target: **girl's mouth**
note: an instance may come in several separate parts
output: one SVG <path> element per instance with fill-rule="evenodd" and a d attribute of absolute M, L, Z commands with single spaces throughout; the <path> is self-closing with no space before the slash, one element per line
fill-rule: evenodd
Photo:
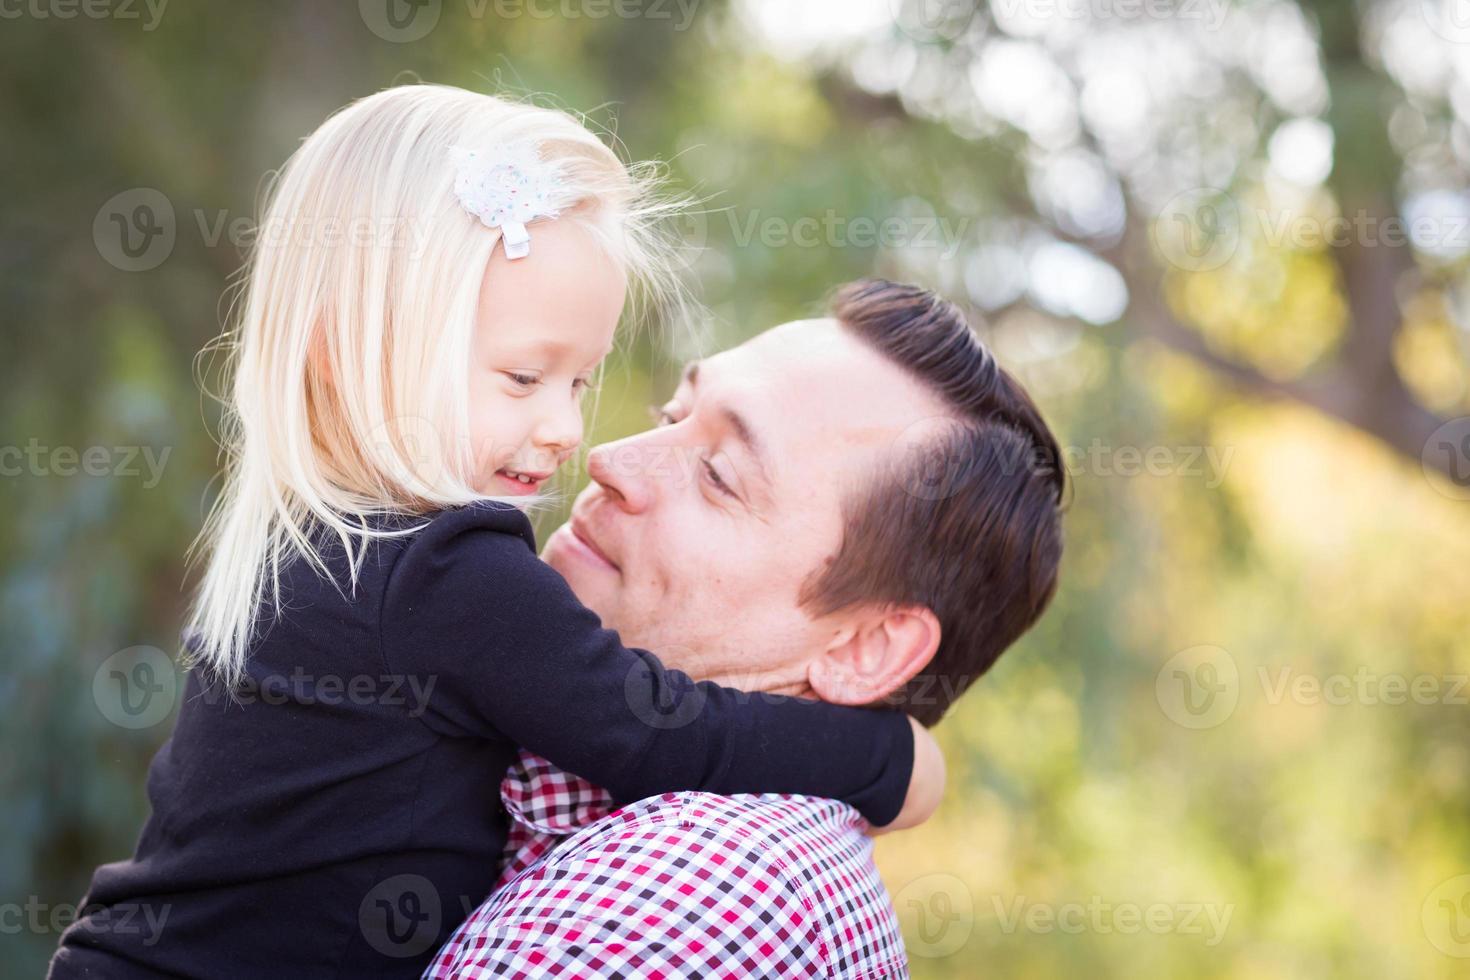
<path fill-rule="evenodd" d="M 514 470 L 507 467 L 496 471 L 495 476 L 498 483 L 503 491 L 501 495 L 529 495 L 537 492 L 542 482 L 549 478 L 552 474 L 548 472 L 540 473 Z"/>

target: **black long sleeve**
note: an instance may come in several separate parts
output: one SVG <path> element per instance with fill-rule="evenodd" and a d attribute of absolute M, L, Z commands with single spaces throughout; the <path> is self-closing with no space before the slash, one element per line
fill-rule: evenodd
<path fill-rule="evenodd" d="M 52 978 L 173 976 L 330 978 L 418 976 L 441 943 L 489 893 L 508 828 L 498 795 L 499 781 L 521 745 L 629 800 L 673 790 L 790 792 L 841 798 L 881 825 L 899 812 L 912 769 L 912 732 L 900 714 L 741 694 L 665 669 L 652 654 L 625 648 L 538 557 L 525 515 L 505 505 L 484 505 L 436 514 L 420 531 L 373 542 L 352 590 L 346 556 L 324 535 L 322 550 L 330 578 L 299 559 L 282 571 L 282 614 L 264 621 L 246 662 L 246 683 L 232 697 L 191 671 L 172 734 L 149 766 L 148 795 L 153 810 L 131 858 L 97 868 L 79 920 L 66 931 L 52 966 Z M 414 909 L 406 944 L 369 927 L 374 908 Z"/>
<path fill-rule="evenodd" d="M 536 557 L 529 522 L 514 508 L 484 505 L 441 516 L 417 535 L 391 572 L 384 604 L 382 640 L 386 662 L 396 671 L 437 678 L 425 721 L 454 736 L 504 737 L 605 788 L 623 804 L 667 791 L 698 790 L 718 793 L 783 792 L 841 799 L 879 826 L 893 820 L 902 807 L 912 769 L 912 731 L 899 712 L 835 706 L 811 700 L 750 693 L 694 681 L 680 671 L 668 669 L 650 652 L 625 647 L 575 596 L 560 575 Z"/>

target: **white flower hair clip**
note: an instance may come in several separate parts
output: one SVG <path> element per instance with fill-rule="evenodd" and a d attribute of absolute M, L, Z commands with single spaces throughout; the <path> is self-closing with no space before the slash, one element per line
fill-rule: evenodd
<path fill-rule="evenodd" d="M 530 237 L 526 225 L 537 218 L 555 218 L 560 214 L 558 205 L 565 187 L 555 168 L 541 159 L 534 145 L 527 144 L 486 152 L 454 147 L 449 151 L 457 172 L 453 190 L 463 207 L 487 227 L 501 229 L 507 259 L 518 259 L 530 254 Z"/>

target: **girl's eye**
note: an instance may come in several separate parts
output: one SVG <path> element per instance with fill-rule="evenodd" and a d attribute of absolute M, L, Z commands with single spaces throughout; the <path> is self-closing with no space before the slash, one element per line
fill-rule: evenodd
<path fill-rule="evenodd" d="M 599 390 L 597 386 L 593 384 L 590 378 L 576 378 L 573 383 L 573 388 L 575 392 L 588 391 L 594 391 Z"/>
<path fill-rule="evenodd" d="M 539 379 L 536 375 L 519 372 L 509 371 L 504 372 L 504 374 L 518 385 L 524 388 L 530 388 L 537 384 Z"/>

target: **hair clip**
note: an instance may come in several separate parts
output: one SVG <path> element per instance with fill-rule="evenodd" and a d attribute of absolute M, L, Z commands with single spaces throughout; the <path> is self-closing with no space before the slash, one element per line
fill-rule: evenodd
<path fill-rule="evenodd" d="M 556 218 L 560 212 L 557 206 L 565 187 L 555 168 L 541 159 L 534 146 L 527 144 L 486 153 L 455 147 L 449 152 L 456 168 L 454 191 L 462 206 L 487 227 L 501 229 L 507 259 L 519 259 L 530 253 L 530 237 L 526 225 L 537 218 Z"/>

